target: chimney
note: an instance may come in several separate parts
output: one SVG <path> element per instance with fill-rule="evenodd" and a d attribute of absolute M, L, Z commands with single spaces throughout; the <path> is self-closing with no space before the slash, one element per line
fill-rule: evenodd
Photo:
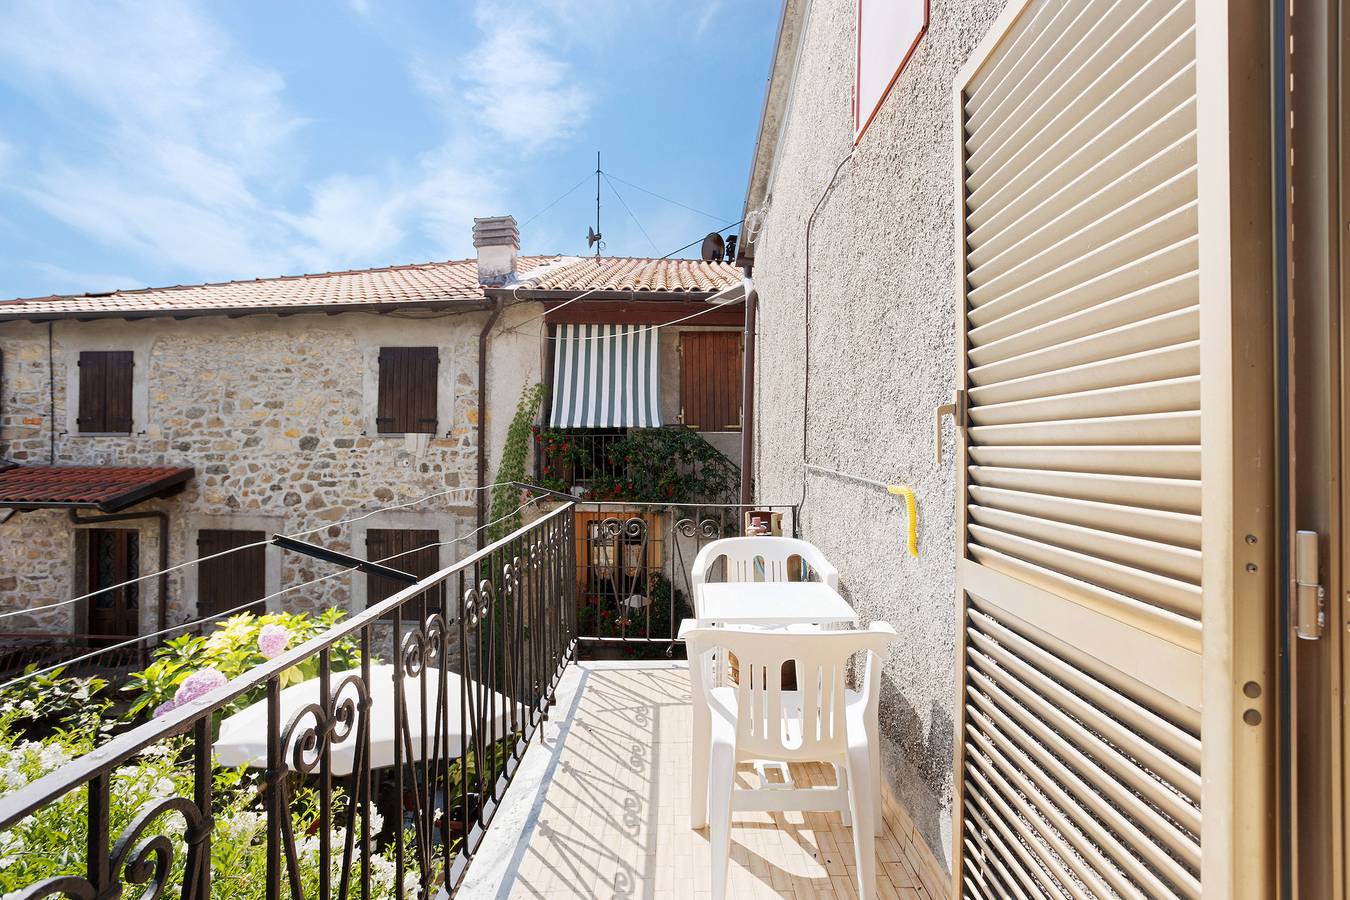
<path fill-rule="evenodd" d="M 473 233 L 473 242 L 477 252 L 477 267 L 479 284 L 487 286 L 499 286 L 515 279 L 517 255 L 519 248 L 519 233 L 516 221 L 512 215 L 474 218 Z"/>

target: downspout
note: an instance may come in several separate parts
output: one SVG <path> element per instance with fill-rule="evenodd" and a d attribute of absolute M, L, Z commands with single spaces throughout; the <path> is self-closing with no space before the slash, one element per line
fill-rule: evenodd
<path fill-rule="evenodd" d="M 757 324 L 757 309 L 758 295 L 747 265 L 743 275 L 744 291 L 743 371 L 742 421 L 741 426 L 741 470 L 740 503 L 744 508 L 753 504 L 753 454 L 755 351 L 755 340 Z"/>
<path fill-rule="evenodd" d="M 478 344 L 478 375 L 477 400 L 478 414 L 476 430 L 477 440 L 477 487 L 476 503 L 477 547 L 482 550 L 486 542 L 485 526 L 487 521 L 488 497 L 487 485 L 488 449 L 486 445 L 487 435 L 488 371 L 488 348 L 490 332 L 503 312 L 505 298 L 499 295 L 496 299 L 496 304 L 480 332 Z"/>
<path fill-rule="evenodd" d="M 123 521 L 148 519 L 153 518 L 158 521 L 158 567 L 159 575 L 157 579 L 158 592 L 157 631 L 164 631 L 168 626 L 168 611 L 167 602 L 169 555 L 169 515 L 163 511 L 149 511 L 93 515 L 81 517 L 76 509 L 69 509 L 68 515 L 71 522 L 80 525 L 99 524 Z"/>

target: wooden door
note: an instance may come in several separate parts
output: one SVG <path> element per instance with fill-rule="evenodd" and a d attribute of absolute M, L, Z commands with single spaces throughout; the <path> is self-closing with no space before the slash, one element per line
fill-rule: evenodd
<path fill-rule="evenodd" d="M 139 633 L 139 606 L 141 582 L 113 588 L 139 575 L 139 532 L 133 529 L 91 529 L 87 531 L 87 583 L 89 592 L 102 591 L 88 599 L 87 630 L 89 634 L 109 636 L 133 636 Z"/>

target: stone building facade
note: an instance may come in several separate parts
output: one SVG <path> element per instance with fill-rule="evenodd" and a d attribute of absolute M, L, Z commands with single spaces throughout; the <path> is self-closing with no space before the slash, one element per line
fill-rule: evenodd
<path fill-rule="evenodd" d="M 372 530 L 436 531 L 440 565 L 449 565 L 475 548 L 480 425 L 487 449 L 485 482 L 494 478 L 510 421 L 525 388 L 547 378 L 546 308 L 594 291 L 611 299 L 572 307 L 603 318 L 613 297 L 695 302 L 740 279 L 732 266 L 685 260 L 649 261 L 516 256 L 515 224 L 508 220 L 481 246 L 478 260 L 86 297 L 21 300 L 0 304 L 0 459 L 21 468 L 191 466 L 195 475 L 174 495 L 141 501 L 127 512 L 168 514 L 168 563 L 175 568 L 200 556 L 202 532 L 300 533 L 332 550 L 366 559 Z M 61 603 L 91 590 L 91 529 L 134 530 L 139 575 L 157 570 L 159 522 L 146 517 L 91 524 L 75 522 L 67 508 L 0 509 L 0 610 L 52 608 L 6 619 L 3 631 L 57 635 L 90 633 L 87 602 Z M 341 567 L 268 545 L 262 568 L 271 610 L 365 609 L 370 582 L 363 574 L 335 574 Z M 436 348 L 435 427 L 428 433 L 380 433 L 381 348 Z M 93 432 L 80 422 L 81 355 L 111 351 L 131 353 L 130 428 L 126 433 Z M 202 612 L 201 566 L 186 565 L 170 574 L 162 613 L 157 577 L 138 583 L 139 634 L 194 619 Z M 668 353 L 661 379 L 668 404 L 667 380 L 679 385 L 678 353 Z M 486 328 L 486 403 L 480 408 L 479 355 Z"/>

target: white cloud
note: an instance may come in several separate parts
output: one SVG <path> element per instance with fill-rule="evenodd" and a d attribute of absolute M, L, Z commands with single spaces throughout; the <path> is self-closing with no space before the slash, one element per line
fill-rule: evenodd
<path fill-rule="evenodd" d="M 46 262 L 32 262 L 23 264 L 28 268 L 41 273 L 50 290 L 57 293 L 77 293 L 105 291 L 136 288 L 145 286 L 142 282 L 129 276 L 105 273 L 77 271 Z"/>
<path fill-rule="evenodd" d="M 495 0 L 481 0 L 474 9 L 481 38 L 462 60 L 433 59 L 425 55 L 415 57 L 410 65 L 414 80 L 424 94 L 439 104 L 447 117 L 453 119 L 467 113 L 512 150 L 528 154 L 569 135 L 588 120 L 592 101 L 591 94 L 574 76 L 570 66 L 553 50 L 566 26 L 543 4 L 527 6 Z"/>
<path fill-rule="evenodd" d="M 0 140 L 0 186 L 15 191 L 58 220 L 107 246 L 211 280 L 400 261 L 398 249 L 413 237 L 429 238 L 443 258 L 469 254 L 471 217 L 501 210 L 511 152 L 529 153 L 565 136 L 587 119 L 591 98 L 556 53 L 544 21 L 559 21 L 547 2 L 533 9 L 482 1 L 476 9 L 479 41 L 459 60 L 423 55 L 409 60 L 419 88 L 442 112 L 445 132 L 440 144 L 401 160 L 394 155 L 368 172 L 325 172 L 304 179 L 306 120 L 287 104 L 284 79 L 278 71 L 250 58 L 202 8 L 177 0 L 145 4 L 88 4 L 77 9 L 31 0 L 0 6 L 0 78 L 13 84 L 62 122 L 76 122 L 80 138 L 53 152 L 26 152 L 22 178 L 11 164 L 19 151 Z M 84 290 L 98 277 L 52 269 L 53 280 Z M 349 0 L 356 13 L 368 11 L 367 0 Z M 442 58 L 441 68 L 418 61 Z"/>
<path fill-rule="evenodd" d="M 723 0 L 709 0 L 696 20 L 695 31 L 696 36 L 702 37 L 710 26 L 715 20 L 723 5 Z"/>

